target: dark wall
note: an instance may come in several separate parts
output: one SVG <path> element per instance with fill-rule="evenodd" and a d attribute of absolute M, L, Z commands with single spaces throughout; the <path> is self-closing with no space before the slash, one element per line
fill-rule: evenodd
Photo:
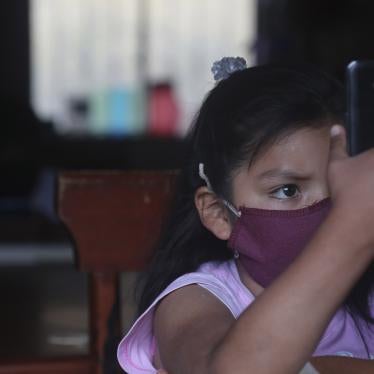
<path fill-rule="evenodd" d="M 258 0 L 259 9 L 258 30 L 258 63 L 286 63 L 298 61 L 313 63 L 328 71 L 343 80 L 346 65 L 351 61 L 357 59 L 374 59 L 374 24 L 373 20 L 374 8 L 374 1 L 370 0 Z"/>
<path fill-rule="evenodd" d="M 29 102 L 30 96 L 30 72 L 29 27 L 29 4 L 28 0 L 7 0 L 1 2 L 0 21 L 0 97 L 10 97 L 23 102 Z"/>

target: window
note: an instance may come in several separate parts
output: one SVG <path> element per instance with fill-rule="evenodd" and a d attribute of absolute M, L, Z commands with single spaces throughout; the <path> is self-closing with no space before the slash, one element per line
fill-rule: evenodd
<path fill-rule="evenodd" d="M 214 83 L 210 70 L 212 62 L 224 56 L 245 56 L 249 64 L 253 63 L 252 47 L 255 30 L 255 0 L 232 0 L 228 1 L 202 0 L 31 0 L 32 66 L 32 103 L 35 111 L 42 119 L 53 121 L 59 133 L 94 135 L 129 135 L 147 132 L 150 87 L 161 84 L 170 88 L 177 104 L 179 113 L 175 130 L 177 134 L 184 134 L 203 97 Z"/>

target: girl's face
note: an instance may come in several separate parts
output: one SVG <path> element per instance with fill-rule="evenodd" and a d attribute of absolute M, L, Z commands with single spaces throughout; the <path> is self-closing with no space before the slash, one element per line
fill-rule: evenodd
<path fill-rule="evenodd" d="M 280 210 L 289 210 L 302 208 L 321 200 L 329 195 L 327 180 L 327 170 L 329 158 L 330 137 L 329 133 L 330 127 L 326 126 L 318 129 L 306 128 L 297 131 L 285 137 L 278 141 L 262 154 L 258 158 L 249 168 L 246 164 L 240 168 L 235 175 L 233 182 L 233 204 L 238 207 L 242 206 L 254 208 Z"/>

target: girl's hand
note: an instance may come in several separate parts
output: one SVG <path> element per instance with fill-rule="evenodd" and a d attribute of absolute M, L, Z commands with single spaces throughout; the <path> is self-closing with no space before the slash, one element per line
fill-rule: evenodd
<path fill-rule="evenodd" d="M 349 157 L 346 150 L 346 136 L 344 128 L 339 125 L 334 125 L 331 129 L 331 135 L 330 158 L 328 172 L 328 178 L 331 196 L 335 207 L 341 211 L 342 224 L 346 221 L 357 240 L 360 240 L 362 245 L 374 247 L 374 148 L 354 157 Z"/>

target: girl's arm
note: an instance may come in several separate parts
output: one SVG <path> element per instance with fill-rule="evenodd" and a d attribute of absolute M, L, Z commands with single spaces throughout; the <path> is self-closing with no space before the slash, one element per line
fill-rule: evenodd
<path fill-rule="evenodd" d="M 166 297 L 156 312 L 155 332 L 163 364 L 170 374 L 197 373 L 297 373 L 311 356 L 330 319 L 351 288 L 373 259 L 374 231 L 372 224 L 374 213 L 374 172 L 374 153 L 370 151 L 357 157 L 348 159 L 344 151 L 343 133 L 332 140 L 330 172 L 331 194 L 334 200 L 333 209 L 308 246 L 290 267 L 243 312 L 239 319 L 235 321 L 223 305 L 198 287 L 187 287 Z"/>

